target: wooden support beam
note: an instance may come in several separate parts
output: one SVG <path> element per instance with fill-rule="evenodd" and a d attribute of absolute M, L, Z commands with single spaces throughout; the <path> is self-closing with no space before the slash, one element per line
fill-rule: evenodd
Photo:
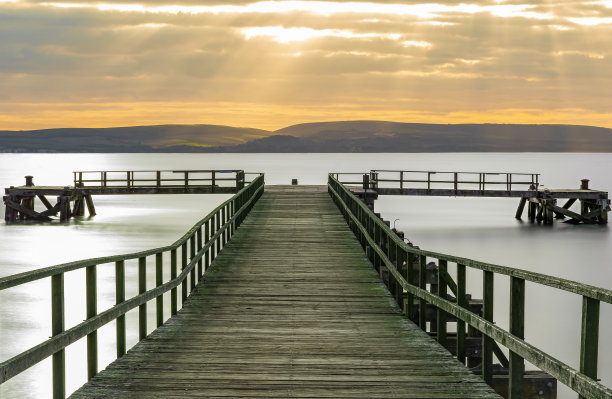
<path fill-rule="evenodd" d="M 589 217 L 589 214 L 581 215 L 577 213 L 561 207 L 554 205 L 550 204 L 547 206 L 556 212 L 563 214 L 577 221 L 582 222 L 588 224 L 592 224 L 597 223 L 597 221 Z M 597 214 L 598 213 L 594 213 L 593 216 Z"/>
<path fill-rule="evenodd" d="M 521 198 L 515 216 L 516 219 L 521 219 L 524 209 L 526 202 L 527 202 L 527 198 Z"/>
<path fill-rule="evenodd" d="M 60 221 L 61 223 L 68 222 L 68 221 L 70 217 L 70 197 L 68 196 L 63 195 L 57 198 L 60 205 Z"/>
<path fill-rule="evenodd" d="M 537 206 L 537 204 L 533 202 L 530 201 L 528 205 L 528 217 L 529 221 L 534 222 L 536 218 Z"/>
<path fill-rule="evenodd" d="M 85 193 L 84 196 L 85 202 L 87 206 L 88 212 L 90 216 L 94 216 L 96 215 L 96 211 L 95 208 L 91 194 L 87 193 Z"/>
<path fill-rule="evenodd" d="M 38 193 L 37 196 L 39 199 L 47 209 L 49 209 L 54 208 L 44 194 L 42 194 Z"/>
<path fill-rule="evenodd" d="M 7 209 L 10 208 L 16 212 L 21 213 L 24 217 L 26 216 L 32 219 L 42 221 L 49 221 L 52 219 L 47 216 L 43 214 L 36 212 L 28 207 L 24 206 L 9 199 L 6 199 L 5 202 Z M 11 215 L 8 219 L 13 219 L 10 221 L 14 221 L 17 219 Z"/>

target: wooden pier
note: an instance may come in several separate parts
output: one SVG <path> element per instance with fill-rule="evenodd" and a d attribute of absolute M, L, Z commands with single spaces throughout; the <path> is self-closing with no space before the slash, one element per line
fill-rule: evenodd
<path fill-rule="evenodd" d="M 541 369 L 547 382 L 554 378 L 577 392 L 581 398 L 612 399 L 612 390 L 597 381 L 600 303 L 612 303 L 612 291 L 545 275 L 423 250 L 407 244 L 345 186 L 330 174 L 328 186 L 265 186 L 260 175 L 213 211 L 172 245 L 141 252 L 72 262 L 0 278 L 0 291 L 47 278 L 51 279 L 52 337 L 0 364 L 0 384 L 46 358 L 53 357 L 53 392 L 56 399 L 65 398 L 65 347 L 86 336 L 88 382 L 73 394 L 73 398 L 209 397 L 382 398 L 500 398 L 496 391 L 509 398 L 555 397 L 555 384 L 545 394 L 525 371 L 525 360 Z M 568 366 L 525 341 L 525 281 L 530 288 L 545 285 L 580 296 L 583 302 L 579 370 Z M 65 327 L 65 310 L 64 275 L 78 269 L 86 269 L 86 319 L 81 324 Z M 508 332 L 493 322 L 494 274 L 507 278 L 510 288 L 510 319 Z M 98 371 L 98 329 L 113 320 L 116 324 L 117 360 L 102 371 Z M 97 309 L 97 268 L 115 267 L 116 304 L 108 309 Z M 482 271 L 483 300 L 480 305 L 470 302 L 466 285 L 466 268 Z M 127 351 L 125 313 L 138 307 L 139 344 Z M 126 267 L 138 267 L 138 295 L 125 298 Z M 497 345 L 508 347 L 507 371 L 498 375 L 493 361 L 504 357 Z M 155 303 L 157 330 L 147 331 L 147 305 Z M 470 364 L 470 346 L 476 338 L 480 343 L 479 364 Z M 147 273 L 156 273 L 155 287 L 146 286 Z M 170 309 L 164 309 L 163 295 L 170 295 Z M 455 323 L 457 334 L 449 334 L 448 323 Z M 164 268 L 170 268 L 170 280 L 163 281 Z"/>
<path fill-rule="evenodd" d="M 74 398 L 189 397 L 264 397 L 287 398 L 338 397 L 381 398 L 407 397 L 422 398 L 498 397 L 483 381 L 456 362 L 451 355 L 405 318 L 361 251 L 360 247 L 328 195 L 325 186 L 317 187 L 286 186 L 268 188 L 236 235 L 216 259 L 214 264 L 178 314 L 74 394 Z M 187 379 L 185 384 L 176 384 L 177 379 Z"/>
<path fill-rule="evenodd" d="M 73 217 L 84 217 L 86 207 L 90 216 L 94 216 L 96 212 L 92 195 L 160 194 L 231 194 L 237 192 L 245 186 L 245 172 L 241 170 L 141 170 L 137 171 L 74 171 L 74 186 L 35 186 L 32 176 L 26 176 L 26 184 L 21 186 L 5 188 L 4 202 L 5 206 L 5 221 L 10 224 L 22 221 L 48 222 L 53 220 L 52 216 L 59 216 L 59 222 L 67 222 Z M 45 209 L 36 211 L 35 204 L 37 197 Z M 53 205 L 47 197 L 56 197 L 58 201 Z"/>
<path fill-rule="evenodd" d="M 583 179 L 578 189 L 550 189 L 541 187 L 539 174 L 511 173 L 455 172 L 425 171 L 373 170 L 368 173 L 335 173 L 331 174 L 344 184 L 351 185 L 354 193 L 372 205 L 377 197 L 382 195 L 431 196 L 494 198 L 518 198 L 519 202 L 515 217 L 521 219 L 527 203 L 527 214 L 529 221 L 552 224 L 554 219 L 567 219 L 567 223 L 607 224 L 610 207 L 610 200 L 607 192 L 589 189 L 589 179 Z M 579 210 L 573 211 L 569 209 L 575 204 L 579 205 Z"/>

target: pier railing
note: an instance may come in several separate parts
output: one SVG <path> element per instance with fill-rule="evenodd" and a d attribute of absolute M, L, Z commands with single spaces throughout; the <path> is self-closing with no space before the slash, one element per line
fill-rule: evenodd
<path fill-rule="evenodd" d="M 98 373 L 97 329 L 116 319 L 116 344 L 117 358 L 126 353 L 126 312 L 139 308 L 139 341 L 147 337 L 147 302 L 156 300 L 156 323 L 158 327 L 164 323 L 163 294 L 169 291 L 171 305 L 170 314 L 175 315 L 178 310 L 177 290 L 180 285 L 183 304 L 215 257 L 231 238 L 264 190 L 264 176 L 260 175 L 232 197 L 220 205 L 196 224 L 184 235 L 174 243 L 164 247 L 128 254 L 82 260 L 49 267 L 6 277 L 0 278 L 0 291 L 50 277 L 52 334 L 51 338 L 9 359 L 0 363 L 0 384 L 4 382 L 52 355 L 53 383 L 53 398 L 65 398 L 65 348 L 83 337 L 87 336 L 87 372 L 89 380 Z M 64 281 L 65 273 L 85 268 L 86 274 L 86 321 L 66 330 L 64 323 L 64 306 L 65 302 Z M 115 271 L 116 301 L 114 306 L 102 312 L 97 311 L 97 270 L 101 267 L 114 267 Z M 125 299 L 125 270 L 127 261 L 138 261 L 138 295 Z M 155 261 L 156 286 L 147 290 L 146 281 L 148 259 Z M 170 260 L 170 281 L 163 282 L 164 257 Z"/>
<path fill-rule="evenodd" d="M 367 179 L 362 179 L 364 173 L 333 173 L 332 175 L 344 184 L 354 185 L 355 184 L 364 185 L 364 189 L 394 188 L 405 189 L 421 189 L 430 190 L 434 189 L 459 190 L 502 190 L 511 191 L 515 189 L 527 190 L 532 186 L 537 190 L 540 184 L 539 179 L 540 174 L 532 173 L 511 173 L 469 172 L 421 171 L 389 170 L 371 170 Z"/>
<path fill-rule="evenodd" d="M 419 249 L 407 244 L 331 173 L 328 182 L 329 193 L 343 214 L 376 269 L 386 268 L 389 273 L 389 290 L 409 318 L 426 330 L 426 308 L 428 304 L 435 306 L 437 319 L 435 329 L 438 342 L 445 346 L 447 339 L 447 319 L 449 314 L 457 319 L 457 360 L 466 363 L 466 324 L 483 333 L 481 373 L 486 382 L 491 384 L 493 375 L 493 340 L 509 349 L 509 398 L 523 398 L 525 360 L 546 372 L 579 394 L 581 398 L 612 398 L 612 390 L 597 381 L 597 370 L 600 302 L 612 303 L 612 291 L 572 281 L 532 272 Z M 525 328 L 525 281 L 562 290 L 582 297 L 582 319 L 580 349 L 580 368 L 577 370 L 535 347 L 524 340 Z M 494 274 L 509 276 L 510 292 L 509 332 L 493 323 Z M 481 316 L 471 311 L 466 298 L 466 267 L 483 271 L 483 312 Z M 436 259 L 438 266 L 437 292 L 433 293 L 426 289 L 426 267 L 428 259 Z M 447 268 L 454 263 L 456 267 L 457 282 L 451 278 Z M 417 271 L 413 267 L 414 263 L 419 265 Z M 449 289 L 455 297 L 449 296 Z"/>
<path fill-rule="evenodd" d="M 235 186 L 238 190 L 245 186 L 245 172 L 241 170 L 135 170 L 133 171 L 73 171 L 75 187 L 90 189 L 121 188 L 182 188 L 210 186 L 214 193 L 215 187 L 230 187 Z"/>

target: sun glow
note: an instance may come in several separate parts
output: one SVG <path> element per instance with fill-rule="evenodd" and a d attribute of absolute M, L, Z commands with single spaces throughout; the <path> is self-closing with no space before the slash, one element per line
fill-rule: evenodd
<path fill-rule="evenodd" d="M 318 30 L 304 27 L 286 28 L 282 26 L 268 26 L 264 27 L 254 27 L 241 29 L 242 34 L 246 37 L 247 40 L 256 37 L 270 37 L 275 41 L 281 43 L 287 43 L 303 41 L 311 39 L 326 37 L 335 37 L 351 39 L 382 39 L 397 40 L 401 38 L 401 34 L 360 33 L 355 33 L 349 30 L 329 29 Z"/>

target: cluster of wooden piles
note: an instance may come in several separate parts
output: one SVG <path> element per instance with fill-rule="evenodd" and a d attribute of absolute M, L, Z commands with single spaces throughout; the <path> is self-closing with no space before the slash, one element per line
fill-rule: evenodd
<path fill-rule="evenodd" d="M 34 221 L 38 222 L 51 221 L 51 216 L 55 216 L 59 215 L 60 222 L 67 222 L 71 217 L 78 216 L 84 216 L 86 206 L 90 217 L 96 214 L 95 208 L 91 194 L 87 190 L 68 186 L 63 187 L 55 186 L 38 186 L 34 185 L 33 176 L 26 176 L 26 185 L 17 187 L 12 186 L 5 189 L 5 195 L 3 199 L 5 206 L 5 221 L 9 224 L 21 221 Z M 46 210 L 38 211 L 35 208 L 36 197 L 44 206 Z M 48 196 L 56 196 L 57 201 L 54 205 L 49 201 Z"/>

